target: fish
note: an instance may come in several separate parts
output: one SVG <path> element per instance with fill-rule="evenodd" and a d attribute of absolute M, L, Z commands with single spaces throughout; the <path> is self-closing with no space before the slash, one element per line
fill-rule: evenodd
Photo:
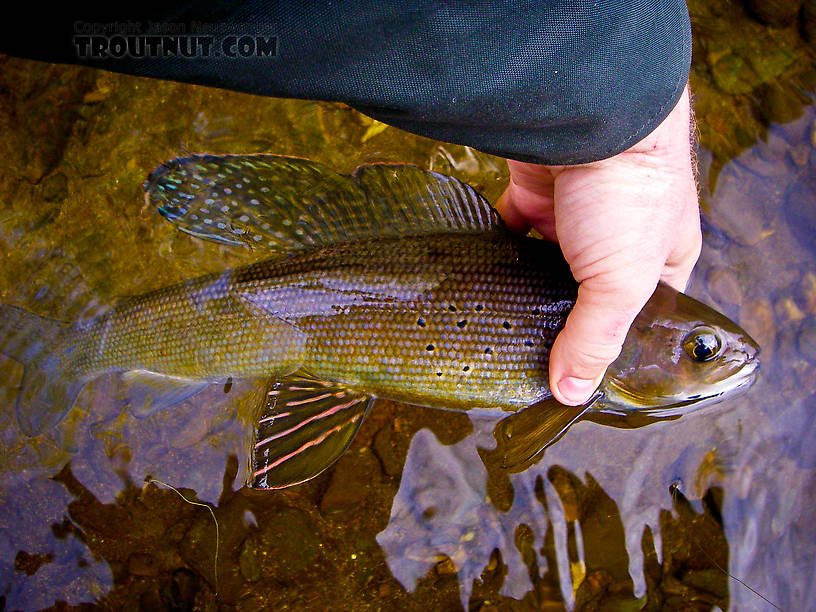
<path fill-rule="evenodd" d="M 248 485 L 271 490 L 305 482 L 327 469 L 348 447 L 377 397 L 423 406 L 505 417 L 498 428 L 504 463 L 517 466 L 554 442 L 575 422 L 592 414 L 644 414 L 652 418 L 672 417 L 745 388 L 754 379 L 759 346 L 742 328 L 715 310 L 661 283 L 630 329 L 620 355 L 609 368 L 593 398 L 583 406 L 566 407 L 555 402 L 548 381 L 549 350 L 575 302 L 578 287 L 556 243 L 508 232 L 496 210 L 471 186 L 452 177 L 405 164 L 367 163 L 346 176 L 312 160 L 268 154 L 226 155 L 195 154 L 165 162 L 150 173 L 144 184 L 145 200 L 178 229 L 197 238 L 258 252 L 263 259 L 250 265 L 203 276 L 126 299 L 93 318 L 72 322 L 51 320 L 10 304 L 0 305 L 0 352 L 22 363 L 24 371 L 15 411 L 21 431 L 34 436 L 55 426 L 71 408 L 85 384 L 104 373 L 120 372 L 132 409 L 145 413 L 174 406 L 210 385 L 249 379 L 263 389 L 250 457 Z"/>

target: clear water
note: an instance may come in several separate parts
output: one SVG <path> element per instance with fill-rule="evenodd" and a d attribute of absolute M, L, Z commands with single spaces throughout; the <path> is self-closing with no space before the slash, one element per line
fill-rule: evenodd
<path fill-rule="evenodd" d="M 0 609 L 32 610 L 89 604 L 105 608 L 194 609 L 240 608 L 352 609 L 523 610 L 768 610 L 774 607 L 728 573 L 785 610 L 805 610 L 816 597 L 816 538 L 814 534 L 816 371 L 816 135 L 813 58 L 796 26 L 765 28 L 732 4 L 692 7 L 696 36 L 693 84 L 703 146 L 699 154 L 706 244 L 688 292 L 740 322 L 762 345 L 760 380 L 745 396 L 669 421 L 630 431 L 580 422 L 531 469 L 508 478 L 486 473 L 478 449 L 492 447 L 492 424 L 462 415 L 380 402 L 339 464 L 317 479 L 292 490 L 261 494 L 242 489 L 250 409 L 240 386 L 227 396 L 215 389 L 172 409 L 139 419 L 123 408 L 114 378 L 104 376 L 88 387 L 67 419 L 47 435 L 28 439 L 16 427 L 12 411 L 22 369 L 0 357 Z M 456 175 L 495 200 L 507 176 L 501 161 L 479 153 L 385 129 L 347 108 L 315 102 L 276 100 L 16 60 L 1 60 L 0 141 L 0 300 L 66 321 L 98 312 L 119 298 L 263 257 L 216 246 L 179 233 L 143 204 L 140 186 L 149 171 L 164 160 L 190 152 L 270 152 L 314 158 L 346 173 L 365 161 L 405 161 Z M 150 478 L 174 485 L 188 498 L 213 504 L 218 530 L 211 515 Z"/>

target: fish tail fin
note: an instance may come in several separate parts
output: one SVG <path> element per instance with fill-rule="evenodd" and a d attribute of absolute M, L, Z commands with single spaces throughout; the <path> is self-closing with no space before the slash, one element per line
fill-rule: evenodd
<path fill-rule="evenodd" d="M 0 304 L 0 353 L 22 364 L 24 369 L 22 383 L 17 396 L 16 417 L 21 430 L 28 436 L 33 436 L 57 424 L 72 407 L 84 383 L 74 379 L 65 372 L 69 354 L 74 351 L 70 324 L 32 314 L 16 306 Z"/>

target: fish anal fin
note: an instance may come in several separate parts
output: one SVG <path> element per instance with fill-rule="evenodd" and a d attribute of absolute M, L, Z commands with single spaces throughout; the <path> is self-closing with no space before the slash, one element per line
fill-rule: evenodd
<path fill-rule="evenodd" d="M 278 489 L 301 483 L 314 478 L 334 463 L 348 447 L 375 398 L 337 383 L 322 381 L 299 375 L 294 375 L 282 379 L 270 381 L 263 399 L 263 406 L 256 426 L 252 450 L 249 487 L 257 489 Z"/>
<path fill-rule="evenodd" d="M 560 439 L 568 429 L 592 410 L 597 399 L 597 395 L 585 404 L 577 406 L 566 406 L 551 398 L 532 405 L 501 420 L 494 429 L 494 436 L 497 442 L 496 449 L 483 452 L 483 460 L 497 464 L 515 474 L 524 471 L 540 459 L 544 451 Z"/>
<path fill-rule="evenodd" d="M 210 381 L 174 377 L 143 370 L 133 370 L 122 373 L 122 378 L 124 385 L 124 395 L 132 413 L 138 418 L 144 418 L 156 412 L 180 403 L 196 394 L 210 384 Z"/>

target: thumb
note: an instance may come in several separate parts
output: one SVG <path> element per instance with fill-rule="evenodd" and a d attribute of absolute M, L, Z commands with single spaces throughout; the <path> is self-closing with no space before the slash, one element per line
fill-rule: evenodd
<path fill-rule="evenodd" d="M 618 356 L 631 324 L 653 292 L 656 286 L 657 276 L 655 276 L 655 286 L 641 286 L 633 293 L 631 288 L 612 288 L 600 285 L 593 278 L 587 279 L 580 285 L 576 302 L 553 346 L 550 355 L 549 374 L 552 393 L 559 402 L 566 405 L 578 405 L 586 402 L 597 388 L 607 368 Z"/>

